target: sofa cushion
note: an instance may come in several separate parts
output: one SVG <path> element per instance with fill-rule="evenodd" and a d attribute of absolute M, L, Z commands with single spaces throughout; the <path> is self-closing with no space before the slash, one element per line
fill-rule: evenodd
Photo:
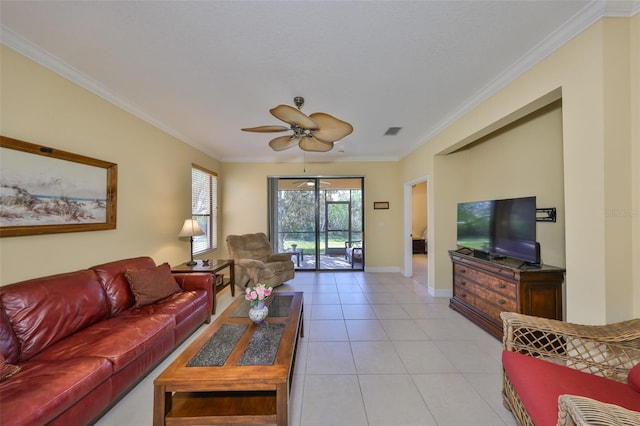
<path fill-rule="evenodd" d="M 161 314 L 169 315 L 175 318 L 176 324 L 180 324 L 182 321 L 201 308 L 202 304 L 207 305 L 207 293 L 203 291 L 186 291 L 176 293 L 167 298 L 160 303 L 156 303 L 143 306 L 139 308 L 134 307 L 121 313 L 119 317 L 134 316 L 143 316 Z"/>
<path fill-rule="evenodd" d="M 124 274 L 127 269 L 134 269 L 153 268 L 156 266 L 154 260 L 149 257 L 138 257 L 136 258 L 124 259 L 95 266 L 90 268 L 96 272 L 102 285 L 106 292 L 110 307 L 111 312 L 111 316 L 116 316 L 121 312 L 134 306 L 134 298 Z"/>
<path fill-rule="evenodd" d="M 112 363 L 114 372 L 119 371 L 154 345 L 156 341 L 164 338 L 168 334 L 172 335 L 175 322 L 174 318 L 168 315 L 141 315 L 139 316 L 122 316 L 106 320 L 85 329 L 51 347 L 38 356 L 37 360 L 52 360 L 91 356 L 108 359 Z"/>
<path fill-rule="evenodd" d="M 638 392 L 640 392 L 640 363 L 634 366 L 630 371 L 628 375 L 628 384 Z"/>
<path fill-rule="evenodd" d="M 2 309 L 0 309 L 0 351 L 3 355 L 8 363 L 14 363 L 20 361 L 20 345 L 17 339 L 9 321 Z M 0 291 L 1 293 L 1 286 Z"/>
<path fill-rule="evenodd" d="M 21 371 L 10 379 L 0 384 L 0 400 L 2 404 L 0 411 L 0 424 L 32 425 L 49 423 L 87 394 L 110 378 L 112 371 L 111 364 L 106 359 L 98 358 L 75 358 L 71 359 L 60 359 L 52 362 L 31 360 L 23 365 Z M 103 396 L 108 402 L 111 398 L 107 387 Z"/>
<path fill-rule="evenodd" d="M 640 411 L 640 394 L 629 385 L 602 377 L 576 370 L 540 359 L 515 352 L 503 351 L 502 360 L 504 370 L 533 422 L 537 426 L 556 425 L 558 418 L 558 397 L 563 394 L 583 396 L 636 411 Z"/>
<path fill-rule="evenodd" d="M 104 290 L 98 281 L 96 274 L 89 269 L 75 272 L 34 279 L 6 286 L 0 287 L 0 302 L 21 348 L 20 361 L 24 361 L 29 359 L 56 342 L 99 321 L 109 317 L 109 307 Z"/>
<path fill-rule="evenodd" d="M 135 299 L 135 307 L 137 308 L 157 302 L 181 291 L 181 289 L 171 273 L 171 269 L 167 262 L 155 268 L 132 270 L 125 271 L 125 275 Z"/>
<path fill-rule="evenodd" d="M 4 381 L 16 373 L 20 370 L 20 366 L 15 365 L 11 364 L 6 364 L 4 356 L 0 352 L 0 382 Z"/>

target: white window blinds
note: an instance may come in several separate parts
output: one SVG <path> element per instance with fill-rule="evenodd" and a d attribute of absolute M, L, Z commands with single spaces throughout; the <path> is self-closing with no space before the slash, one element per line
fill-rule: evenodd
<path fill-rule="evenodd" d="M 205 234 L 201 236 L 194 237 L 193 250 L 194 254 L 217 248 L 217 174 L 195 165 L 192 165 L 192 217 L 198 221 L 198 223 Z"/>

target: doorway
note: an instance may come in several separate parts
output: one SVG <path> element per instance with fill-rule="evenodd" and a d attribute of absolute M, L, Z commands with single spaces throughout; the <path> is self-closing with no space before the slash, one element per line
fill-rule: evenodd
<path fill-rule="evenodd" d="M 405 243 L 404 270 L 404 275 L 408 277 L 412 277 L 421 284 L 428 287 L 428 265 L 429 239 L 428 224 L 429 220 L 428 215 L 428 178 L 424 177 L 405 183 L 404 199 L 405 203 L 405 212 L 404 225 L 406 238 Z"/>
<path fill-rule="evenodd" d="M 271 240 L 276 252 L 291 252 L 297 271 L 315 271 L 364 270 L 365 260 L 363 225 L 364 219 L 363 211 L 364 177 L 321 177 L 269 177 L 269 225 Z"/>

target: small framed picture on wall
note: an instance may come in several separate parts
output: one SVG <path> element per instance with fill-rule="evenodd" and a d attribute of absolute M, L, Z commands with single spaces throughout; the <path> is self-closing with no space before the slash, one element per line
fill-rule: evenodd
<path fill-rule="evenodd" d="M 373 204 L 373 208 L 376 209 L 389 209 L 389 202 L 384 202 L 380 201 L 378 202 L 374 202 Z"/>

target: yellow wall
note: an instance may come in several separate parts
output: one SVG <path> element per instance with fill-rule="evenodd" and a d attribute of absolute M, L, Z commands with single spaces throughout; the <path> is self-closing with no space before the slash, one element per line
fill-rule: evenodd
<path fill-rule="evenodd" d="M 543 263 L 561 267 L 565 267 L 565 244 L 563 170 L 562 111 L 560 100 L 555 102 L 472 144 L 466 149 L 435 158 L 441 168 L 450 168 L 449 173 L 464 175 L 460 186 L 447 185 L 447 191 L 453 193 L 456 203 L 461 202 L 529 196 L 537 196 L 537 207 L 555 207 L 557 211 L 557 223 L 543 222 L 537 223 L 537 239 L 541 246 L 541 255 Z"/>
<path fill-rule="evenodd" d="M 338 162 L 334 163 L 306 163 L 306 174 L 301 163 L 222 163 L 223 191 L 226 200 L 221 210 L 224 235 L 254 232 L 267 232 L 267 176 L 332 176 L 341 175 L 364 176 L 365 266 L 367 271 L 390 272 L 399 271 L 402 264 L 402 236 L 403 232 L 402 215 L 402 193 L 399 178 L 399 162 Z M 389 201 L 390 210 L 373 210 L 373 201 Z M 226 251 L 226 246 L 221 248 Z"/>
<path fill-rule="evenodd" d="M 640 287 L 636 259 L 640 258 L 637 240 L 640 214 L 631 208 L 638 205 L 640 198 L 637 171 L 640 166 L 638 151 L 638 76 L 640 72 L 637 56 L 640 45 L 637 28 L 640 15 L 631 19 L 615 18 L 601 20 L 549 56 L 480 105 L 427 142 L 401 162 L 402 181 L 407 182 L 425 175 L 430 176 L 431 192 L 429 207 L 430 251 L 429 262 L 429 283 L 436 288 L 451 288 L 451 267 L 446 251 L 455 246 L 455 210 L 456 196 L 450 188 L 464 188 L 464 180 L 459 172 L 466 163 L 463 158 L 450 160 L 459 164 L 437 165 L 437 157 L 504 125 L 516 118 L 555 100 L 562 94 L 562 122 L 566 259 L 566 318 L 570 321 L 586 323 L 605 323 L 640 315 L 640 300 L 637 296 Z M 612 217 L 612 209 L 623 212 L 619 217 Z"/>
<path fill-rule="evenodd" d="M 640 317 L 640 281 L 640 264 L 637 260 L 640 253 L 640 171 L 637 158 L 640 158 L 640 120 L 636 119 L 640 116 L 640 19 L 637 15 L 631 22 L 630 34 L 631 32 L 629 49 L 630 55 L 630 101 L 631 137 L 632 185 L 631 206 L 632 228 L 631 234 L 633 243 L 632 254 L 633 276 L 634 289 L 632 295 L 632 299 L 634 302 L 634 317 Z"/>
<path fill-rule="evenodd" d="M 429 184 L 428 222 L 429 234 L 429 285 L 438 290 L 451 291 L 451 265 L 446 251 L 455 246 L 455 206 L 467 179 L 459 169 L 470 163 L 462 156 L 451 155 L 443 165 L 442 156 L 562 97 L 562 143 L 565 229 L 566 316 L 569 321 L 599 324 L 640 315 L 640 206 L 640 57 L 640 14 L 632 18 L 610 18 L 599 21 L 418 148 L 400 162 L 307 164 L 307 175 L 365 175 L 365 222 L 367 265 L 371 270 L 398 270 L 403 261 L 403 188 L 406 183 L 427 177 Z M 303 176 L 301 164 L 221 163 L 140 120 L 3 46 L 1 52 L 1 134 L 119 164 L 118 205 L 118 226 L 116 230 L 6 238 L 0 239 L 0 284 L 6 284 L 23 279 L 82 268 L 98 263 L 130 256 L 150 255 L 158 262 L 178 263 L 188 258 L 188 243 L 176 237 L 182 222 L 190 213 L 190 164 L 194 162 L 221 173 L 219 249 L 205 257 L 222 257 L 226 253 L 225 234 L 266 230 L 266 176 Z M 372 210 L 372 201 L 390 201 L 391 210 Z"/>
<path fill-rule="evenodd" d="M 118 164 L 118 192 L 117 229 L 112 230 L 36 236 L 8 237 L 0 239 L 0 283 L 6 284 L 34 277 L 85 268 L 95 264 L 123 258 L 144 255 L 152 256 L 158 262 L 181 263 L 189 258 L 189 242 L 176 237 L 184 220 L 191 215 L 191 163 L 195 163 L 214 171 L 219 171 L 220 165 L 216 160 L 183 143 L 9 49 L 2 46 L 1 55 L 0 82 L 2 90 L 0 119 L 2 135 L 116 163 Z"/>
<path fill-rule="evenodd" d="M 0 283 L 7 284 L 29 278 L 84 268 L 99 263 L 132 256 L 150 255 L 158 262 L 180 263 L 188 258 L 189 242 L 176 238 L 183 221 L 190 215 L 190 192 L 191 164 L 196 163 L 220 174 L 218 250 L 199 256 L 206 258 L 224 258 L 227 254 L 225 236 L 231 233 L 267 231 L 267 176 L 304 175 L 302 164 L 229 163 L 223 164 L 174 138 L 3 46 L 1 74 L 2 92 L 1 133 L 6 136 L 113 162 L 118 164 L 118 221 L 116 230 L 6 238 L 0 239 L 1 267 Z M 352 175 L 365 176 L 365 240 L 367 269 L 373 271 L 399 271 L 402 260 L 402 199 L 399 180 L 399 162 L 380 162 L 376 163 L 311 163 L 306 165 L 306 175 Z M 389 201 L 390 210 L 373 210 L 373 201 Z"/>

